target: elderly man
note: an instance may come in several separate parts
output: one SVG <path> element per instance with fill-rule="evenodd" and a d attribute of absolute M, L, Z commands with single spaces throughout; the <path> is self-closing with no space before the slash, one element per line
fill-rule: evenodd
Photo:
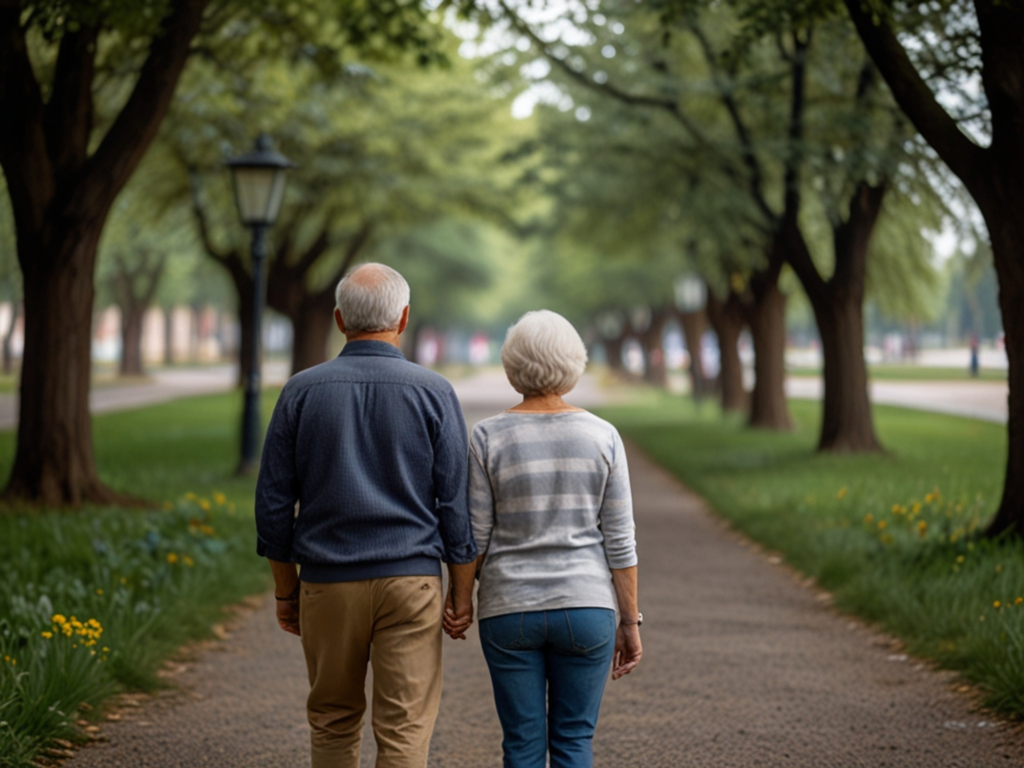
<path fill-rule="evenodd" d="M 352 272 L 337 285 L 335 319 L 348 344 L 336 359 L 294 375 L 282 391 L 268 429 L 256 492 L 258 553 L 270 560 L 275 582 L 278 622 L 284 630 L 301 636 L 311 685 L 307 708 L 312 731 L 312 768 L 357 768 L 359 761 L 367 662 L 374 670 L 372 723 L 378 747 L 377 768 L 409 768 L 426 766 L 429 742 L 440 702 L 442 660 L 441 633 L 443 605 L 440 560 L 447 562 L 451 587 L 446 603 L 451 615 L 471 620 L 475 548 L 467 508 L 467 432 L 455 393 L 445 378 L 405 360 L 397 345 L 408 322 L 409 286 L 398 272 L 381 264 L 365 264 Z"/>

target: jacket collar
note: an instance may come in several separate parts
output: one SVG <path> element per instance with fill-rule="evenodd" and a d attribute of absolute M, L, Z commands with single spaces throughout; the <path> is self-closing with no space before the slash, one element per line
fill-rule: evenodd
<path fill-rule="evenodd" d="M 338 357 L 347 356 L 375 356 L 399 358 L 404 360 L 406 358 L 401 351 L 393 345 L 387 342 L 375 340 L 359 340 L 346 343 Z"/>

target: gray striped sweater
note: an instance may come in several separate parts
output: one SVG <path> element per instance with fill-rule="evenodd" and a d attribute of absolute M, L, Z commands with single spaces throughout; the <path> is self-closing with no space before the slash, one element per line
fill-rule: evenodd
<path fill-rule="evenodd" d="M 637 565 L 635 533 L 626 456 L 621 439 L 613 425 L 585 411 L 550 413 L 505 412 L 477 423 L 472 433 L 469 465 L 469 493 L 472 530 L 478 550 L 485 554 L 478 595 L 479 619 L 519 612 L 589 607 L 617 609 L 610 571 Z"/>

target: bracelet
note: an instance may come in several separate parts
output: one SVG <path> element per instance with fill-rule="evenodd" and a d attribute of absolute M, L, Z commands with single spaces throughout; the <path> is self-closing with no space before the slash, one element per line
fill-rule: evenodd
<path fill-rule="evenodd" d="M 638 612 L 637 621 L 633 622 L 628 622 L 620 620 L 620 625 L 629 626 L 641 626 L 643 622 L 643 614 L 640 612 Z"/>
<path fill-rule="evenodd" d="M 283 602 L 293 602 L 299 599 L 301 584 L 295 588 L 292 594 L 286 597 L 280 597 L 275 594 L 275 600 Z"/>

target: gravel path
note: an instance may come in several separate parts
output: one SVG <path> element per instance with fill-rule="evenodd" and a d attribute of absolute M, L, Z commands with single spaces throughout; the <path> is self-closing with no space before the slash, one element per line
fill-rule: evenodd
<path fill-rule="evenodd" d="M 975 710 L 952 676 L 905 657 L 891 640 L 828 608 L 828 598 L 798 581 L 777 559 L 759 550 L 706 511 L 701 501 L 631 446 L 630 453 L 641 561 L 641 605 L 645 614 L 645 659 L 637 672 L 608 686 L 595 742 L 596 766 L 663 768 L 742 766 L 977 768 L 1024 765 L 1024 733 Z M 69 768 L 306 768 L 309 733 L 304 719 L 305 673 L 299 640 L 276 629 L 272 600 L 263 597 L 228 621 L 227 639 L 199 645 L 169 670 L 174 687 L 154 697 L 134 697 L 117 711 L 118 721 L 103 724 L 99 740 L 67 763 Z M 445 642 L 445 686 L 430 762 L 434 768 L 477 768 L 500 765 L 500 732 L 493 708 L 490 686 L 474 628 L 468 642 Z M 372 766 L 372 738 L 366 735 L 363 766 Z"/>

